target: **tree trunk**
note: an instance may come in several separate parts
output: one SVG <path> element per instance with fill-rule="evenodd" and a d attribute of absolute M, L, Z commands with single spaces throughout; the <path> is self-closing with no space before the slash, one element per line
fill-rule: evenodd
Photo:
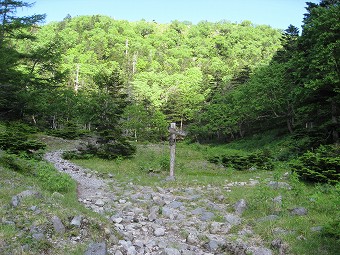
<path fill-rule="evenodd" d="M 332 102 L 331 116 L 332 114 L 332 124 L 333 128 L 332 133 L 333 142 L 337 144 L 339 143 L 339 134 L 337 129 L 338 127 L 337 104 L 334 98 L 333 97 L 331 104 Z"/>
<path fill-rule="evenodd" d="M 291 135 L 293 132 L 292 123 L 292 119 L 293 118 L 289 117 L 287 119 L 287 127 Z"/>

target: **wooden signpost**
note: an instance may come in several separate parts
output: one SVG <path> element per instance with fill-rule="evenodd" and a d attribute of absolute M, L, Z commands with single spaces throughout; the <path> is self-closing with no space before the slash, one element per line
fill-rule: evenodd
<path fill-rule="evenodd" d="M 171 123 L 170 126 L 169 130 L 170 134 L 169 142 L 170 148 L 170 178 L 173 179 L 174 179 L 175 161 L 176 143 L 176 135 L 182 136 L 186 136 L 186 133 L 182 131 L 176 129 L 176 123 Z"/>

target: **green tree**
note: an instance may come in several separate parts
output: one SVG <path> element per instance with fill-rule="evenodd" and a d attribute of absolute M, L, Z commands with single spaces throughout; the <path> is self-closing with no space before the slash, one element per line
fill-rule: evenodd
<path fill-rule="evenodd" d="M 29 40 L 34 38 L 31 27 L 42 21 L 45 17 L 45 15 L 34 15 L 26 17 L 17 17 L 16 12 L 17 8 L 30 7 L 33 5 L 22 1 L 2 0 L 0 3 L 0 71 L 1 74 L 0 79 L 0 117 L 13 118 L 19 118 L 22 112 L 22 107 L 25 103 L 26 85 L 27 78 L 26 73 L 18 68 L 19 61 L 25 61 L 26 55 L 20 53 L 15 47 L 15 42 L 18 41 Z"/>
<path fill-rule="evenodd" d="M 340 96 L 339 92 L 340 76 L 340 25 L 339 21 L 340 17 L 340 5 L 338 0 L 326 0 L 316 4 L 308 3 L 308 12 L 305 16 L 302 34 L 298 43 L 298 50 L 292 63 L 296 67 L 295 77 L 299 83 L 304 88 L 302 96 L 304 100 L 300 110 L 304 110 L 306 117 L 304 122 L 312 121 L 319 128 L 331 133 L 333 142 L 339 142 L 339 108 Z M 308 109 L 305 105 L 309 105 Z"/>

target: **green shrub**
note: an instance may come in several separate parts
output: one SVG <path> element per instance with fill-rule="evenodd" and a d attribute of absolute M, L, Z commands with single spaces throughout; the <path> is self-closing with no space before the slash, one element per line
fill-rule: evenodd
<path fill-rule="evenodd" d="M 135 153 L 136 151 L 136 147 L 134 146 L 126 140 L 124 139 L 120 139 L 112 141 L 100 145 L 97 151 L 97 156 L 104 159 L 114 159 L 120 156 L 125 157 L 129 157 Z"/>
<path fill-rule="evenodd" d="M 65 151 L 64 153 L 63 151 L 62 157 L 67 160 L 78 159 L 90 159 L 94 157 L 94 154 L 89 153 L 85 153 L 78 151 Z"/>
<path fill-rule="evenodd" d="M 0 160 L 1 165 L 2 165 L 11 169 L 17 172 L 19 172 L 25 174 L 32 174 L 34 170 L 33 166 L 31 162 L 32 161 L 26 160 L 21 158 L 16 155 L 4 153 L 5 154 L 1 155 Z"/>
<path fill-rule="evenodd" d="M 30 138 L 29 136 L 37 130 L 28 126 L 28 125 L 17 123 L 12 125 L 8 125 L 1 129 L 0 134 L 0 149 L 4 150 L 10 153 L 16 154 L 20 154 L 25 153 L 29 156 L 34 157 L 36 153 L 38 153 L 46 147 L 46 144 L 40 142 L 36 140 Z"/>
<path fill-rule="evenodd" d="M 233 154 L 218 156 L 213 156 L 207 160 L 210 160 L 208 161 L 216 164 L 222 164 L 223 166 L 232 168 L 236 170 L 273 170 L 274 166 L 272 160 L 268 151 L 259 151 L 261 152 L 256 152 L 245 155 L 241 155 Z"/>
<path fill-rule="evenodd" d="M 80 130 L 78 126 L 74 123 L 70 122 L 67 122 L 65 126 L 59 129 L 55 129 L 51 130 L 48 132 L 49 134 L 54 136 L 59 137 L 66 139 L 72 140 L 78 138 L 83 135 L 84 135 L 85 131 L 84 130 Z"/>
<path fill-rule="evenodd" d="M 291 162 L 291 166 L 292 170 L 298 174 L 302 180 L 311 182 L 330 183 L 338 183 L 340 180 L 340 147 L 335 145 L 328 145 L 326 146 L 321 146 L 313 152 L 309 151 L 305 153 L 296 160 Z"/>

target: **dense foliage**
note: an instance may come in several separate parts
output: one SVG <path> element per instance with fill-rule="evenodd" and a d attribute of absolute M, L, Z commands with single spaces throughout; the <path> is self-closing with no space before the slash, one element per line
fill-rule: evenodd
<path fill-rule="evenodd" d="M 314 152 L 308 151 L 298 158 L 292 165 L 292 169 L 303 179 L 307 181 L 314 182 L 326 183 L 328 182 L 337 184 L 340 180 L 340 150 L 339 146 L 321 146 Z"/>

